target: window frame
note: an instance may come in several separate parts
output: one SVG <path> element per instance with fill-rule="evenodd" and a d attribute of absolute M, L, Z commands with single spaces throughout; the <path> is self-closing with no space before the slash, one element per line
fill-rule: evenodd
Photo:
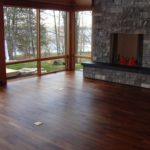
<path fill-rule="evenodd" d="M 68 65 L 67 66 L 68 58 L 67 50 L 66 46 L 67 48 L 66 42 L 67 38 L 66 34 L 67 36 L 67 25 L 66 23 L 65 30 L 65 55 L 57 56 L 41 57 L 41 40 L 40 40 L 41 38 L 40 33 L 41 35 L 40 30 L 41 32 L 40 28 L 40 24 L 41 18 L 40 10 L 54 10 L 56 9 L 42 9 L 34 8 L 36 11 L 36 22 L 37 38 L 37 43 L 36 48 L 37 46 L 36 52 L 37 50 L 37 54 L 36 58 L 29 59 L 25 59 L 12 61 L 6 62 L 6 61 L 5 59 L 6 66 L 9 65 L 17 64 L 22 63 L 32 62 L 36 61 L 37 63 L 37 75 L 39 76 L 52 73 L 54 72 L 52 71 L 53 72 L 41 73 L 41 63 L 42 61 L 51 60 L 59 59 L 64 58 L 65 60 L 65 69 L 60 70 L 58 71 L 54 71 L 57 72 L 64 71 L 68 69 L 67 67 Z M 57 11 L 64 11 L 66 14 L 66 22 L 67 20 L 67 11 L 63 10 L 56 10 Z M 20 7 L 10 6 L 13 8 L 27 8 L 25 7 Z M 6 5 L 5 7 L 7 7 Z M 3 8 L 4 10 L 4 7 Z"/>
<path fill-rule="evenodd" d="M 76 61 L 78 59 L 88 59 L 92 61 L 92 49 L 93 49 L 92 45 L 93 41 L 92 43 L 93 37 L 92 39 L 93 35 L 93 12 L 90 8 L 90 10 L 79 10 L 75 11 L 75 14 L 81 12 L 91 11 L 92 18 L 91 31 L 91 56 L 85 56 L 76 54 L 77 48 L 76 44 L 75 46 L 75 57 Z M 76 25 L 75 27 L 75 36 L 76 34 Z M 75 44 L 76 42 L 76 38 L 78 37 L 75 37 Z M 76 62 L 75 61 L 75 63 L 76 63 Z M 75 69 L 76 69 L 76 68 L 75 67 Z"/>

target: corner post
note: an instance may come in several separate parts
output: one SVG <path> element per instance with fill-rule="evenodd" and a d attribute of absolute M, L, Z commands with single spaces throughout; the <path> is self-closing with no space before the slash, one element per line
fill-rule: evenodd
<path fill-rule="evenodd" d="M 1 0 L 0 3 L 0 86 L 5 86 L 7 85 L 6 70 L 5 54 L 4 37 L 4 20 L 3 5 L 3 1 Z"/>
<path fill-rule="evenodd" d="M 66 40 L 67 50 L 67 57 L 68 55 L 67 60 L 68 60 L 67 63 L 67 70 L 70 71 L 74 71 L 75 69 L 75 11 L 73 10 L 69 11 L 67 13 L 67 36 Z"/>

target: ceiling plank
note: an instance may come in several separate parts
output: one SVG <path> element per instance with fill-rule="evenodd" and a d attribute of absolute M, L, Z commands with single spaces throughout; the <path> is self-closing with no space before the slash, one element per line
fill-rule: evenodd
<path fill-rule="evenodd" d="M 68 10 L 72 10 L 73 8 L 76 9 L 80 8 L 84 9 L 89 8 L 87 9 L 92 8 L 92 1 L 94 0 L 53 0 L 55 1 L 49 0 L 23 0 L 25 1 L 19 0 L 4 0 L 4 5 L 9 6 L 17 6 L 37 8 L 47 8 L 56 9 L 61 10 L 59 9 Z"/>
<path fill-rule="evenodd" d="M 74 5 L 81 6 L 92 6 L 92 0 L 74 0 Z"/>
<path fill-rule="evenodd" d="M 40 0 L 23 0 L 25 1 L 17 0 L 4 0 L 4 6 L 8 6 L 21 7 L 33 8 L 46 9 L 62 10 L 69 10 L 71 9 L 71 5 L 67 3 L 63 3 L 62 5 L 62 3 L 52 2 L 48 2 L 48 0 L 42 0 L 44 1 Z"/>
<path fill-rule="evenodd" d="M 0 1 L 0 86 L 5 85 L 6 85 L 7 80 L 6 79 L 6 70 L 5 65 L 6 67 L 5 60 L 5 56 L 4 41 L 4 21 L 3 17 L 4 19 L 3 14 L 3 3 L 4 2 Z"/>

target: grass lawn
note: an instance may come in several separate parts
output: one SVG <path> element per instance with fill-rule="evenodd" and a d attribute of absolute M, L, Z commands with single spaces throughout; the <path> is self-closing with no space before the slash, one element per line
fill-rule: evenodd
<path fill-rule="evenodd" d="M 56 71 L 65 69 L 65 65 L 61 64 L 59 65 L 55 65 L 50 61 L 45 61 L 47 62 L 42 62 L 41 65 L 42 68 L 48 72 Z M 12 69 L 19 70 L 23 68 L 37 68 L 37 63 L 35 62 L 27 62 L 29 63 L 25 63 L 17 64 L 7 65 L 7 68 Z"/>
<path fill-rule="evenodd" d="M 65 69 L 65 65 L 61 64 L 57 65 L 55 65 L 51 62 L 50 61 L 48 62 L 47 60 L 46 62 L 42 62 L 41 67 L 48 72 L 56 71 Z"/>
<path fill-rule="evenodd" d="M 65 65 L 61 63 L 61 64 L 54 65 L 53 62 L 55 61 L 44 61 L 41 63 L 41 67 L 42 69 L 47 71 L 48 72 L 58 71 L 61 70 L 65 69 Z M 18 64 L 7 65 L 7 68 L 12 69 L 19 70 L 23 68 L 37 68 L 37 62 L 30 62 L 26 63 L 22 63 Z M 83 66 L 79 63 L 75 64 L 76 71 L 77 70 L 82 70 L 83 68 Z"/>
<path fill-rule="evenodd" d="M 78 70 L 84 69 L 83 68 L 83 67 L 80 63 L 76 63 L 75 65 L 75 69 Z"/>
<path fill-rule="evenodd" d="M 36 68 L 37 67 L 37 63 L 35 62 L 27 62 L 29 63 L 25 63 L 17 64 L 7 65 L 7 68 L 12 69 L 19 70 L 23 68 Z"/>

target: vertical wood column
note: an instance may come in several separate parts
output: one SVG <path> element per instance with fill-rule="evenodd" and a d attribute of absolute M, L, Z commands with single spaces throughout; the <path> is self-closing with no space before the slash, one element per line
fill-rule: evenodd
<path fill-rule="evenodd" d="M 38 59 L 37 64 L 37 72 L 38 76 L 41 76 L 41 60 L 40 62 L 41 56 L 41 45 L 40 32 L 40 9 L 37 9 L 37 61 Z"/>
<path fill-rule="evenodd" d="M 67 43 L 67 50 L 68 60 L 67 67 L 68 65 L 67 70 L 71 71 L 74 70 L 75 70 L 75 12 L 73 9 L 71 12 L 70 10 L 67 14 L 67 41 L 66 39 Z"/>
<path fill-rule="evenodd" d="M 0 3 L 0 86 L 5 86 L 7 84 L 6 73 L 6 69 L 5 56 L 4 41 L 4 24 L 3 9 L 3 1 L 1 0 Z"/>

